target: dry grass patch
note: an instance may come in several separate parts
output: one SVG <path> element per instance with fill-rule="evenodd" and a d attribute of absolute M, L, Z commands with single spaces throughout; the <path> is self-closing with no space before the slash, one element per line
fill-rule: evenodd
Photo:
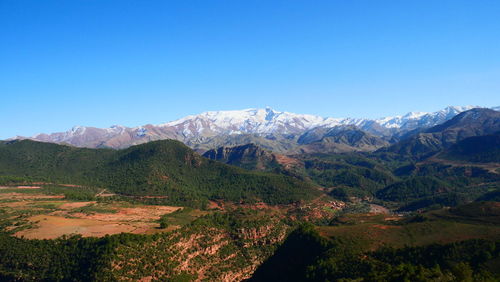
<path fill-rule="evenodd" d="M 32 194 L 13 192 L 9 192 L 11 193 L 0 193 L 0 200 L 4 199 L 11 200 L 25 200 L 44 199 L 62 199 L 66 196 L 62 195 L 52 195 L 36 194 Z"/>
<path fill-rule="evenodd" d="M 37 215 L 28 219 L 32 222 L 37 224 L 37 228 L 23 230 L 13 234 L 18 237 L 24 237 L 30 239 L 54 239 L 64 235 L 79 234 L 85 237 L 92 237 L 90 236 L 101 237 L 109 234 L 117 234 L 122 232 L 141 233 L 145 226 L 130 224 L 126 224 L 119 222 L 105 222 L 98 220 L 78 218 L 68 218 L 60 216 L 48 215 Z"/>
<path fill-rule="evenodd" d="M 53 239 L 65 235 L 79 234 L 85 237 L 100 237 L 124 232 L 138 234 L 146 234 L 169 231 L 177 228 L 173 226 L 165 230 L 158 230 L 158 225 L 157 221 L 162 215 L 173 212 L 181 208 L 180 207 L 162 206 L 150 206 L 128 207 L 123 208 L 115 207 L 107 207 L 115 209 L 116 213 L 94 213 L 72 212 L 72 210 L 91 206 L 97 204 L 94 202 L 65 202 L 60 206 L 58 211 L 52 212 L 48 214 L 36 215 L 28 218 L 28 221 L 34 225 L 33 228 L 22 230 L 14 234 L 16 237 L 24 237 L 30 239 Z"/>

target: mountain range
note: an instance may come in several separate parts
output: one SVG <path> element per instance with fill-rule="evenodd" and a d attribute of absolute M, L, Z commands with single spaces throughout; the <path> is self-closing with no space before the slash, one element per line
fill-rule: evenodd
<path fill-rule="evenodd" d="M 442 149 L 450 146 L 469 137 L 480 136 L 498 133 L 500 130 L 500 112 L 496 110 L 475 108 L 461 113 L 449 120 L 443 123 L 414 134 L 401 141 L 382 150 L 396 153 L 400 155 L 411 155 L 418 158 L 424 157 L 432 154 Z"/>
<path fill-rule="evenodd" d="M 205 113 L 162 125 L 131 128 L 116 126 L 106 129 L 78 127 L 69 132 L 34 136 L 47 142 L 24 140 L 0 141 L 0 180 L 2 199 L 0 214 L 0 254 L 0 281 L 48 280 L 109 281 L 126 279 L 188 281 L 332 281 L 342 279 L 393 281 L 439 278 L 456 281 L 497 281 L 500 274 L 492 265 L 499 260 L 500 212 L 500 111 L 484 108 L 452 108 L 429 114 L 410 114 L 404 117 L 380 120 L 331 119 L 277 112 L 271 109 Z M 33 240 L 15 237 L 19 234 L 47 234 L 47 230 L 64 230 L 65 234 L 81 234 L 94 219 L 107 231 L 122 224 L 115 216 L 124 216 L 134 224 L 133 235 L 125 233 L 98 238 L 79 236 L 64 237 L 54 240 Z M 157 219 L 143 216 L 135 211 L 147 208 L 148 215 L 162 208 L 176 208 L 174 212 L 163 214 Z M 72 229 L 66 221 L 76 222 L 84 220 Z"/>
<path fill-rule="evenodd" d="M 117 125 L 106 128 L 75 126 L 71 130 L 64 132 L 38 134 L 31 137 L 16 136 L 10 139 L 29 139 L 37 141 L 71 145 L 77 147 L 121 149 L 155 140 L 172 139 L 180 141 L 198 151 L 203 152 L 223 146 L 234 146 L 253 143 L 276 152 L 284 153 L 307 152 L 321 150 L 336 152 L 353 151 L 372 151 L 400 140 L 406 135 L 415 131 L 421 131 L 449 120 L 461 112 L 476 108 L 475 106 L 451 106 L 442 110 L 430 113 L 420 112 L 411 112 L 405 115 L 375 119 L 345 118 L 325 118 L 319 116 L 276 111 L 271 108 L 205 112 L 198 115 L 187 116 L 178 120 L 157 125 L 149 124 L 137 127 L 129 127 Z"/>
<path fill-rule="evenodd" d="M 240 133 L 216 136 L 221 143 L 231 137 L 233 143 L 246 142 L 241 145 L 225 145 L 206 151 L 202 156 L 181 142 L 174 140 L 159 140 L 115 150 L 108 148 L 83 148 L 30 140 L 0 141 L 0 175 L 12 177 L 27 177 L 31 180 L 68 183 L 108 188 L 114 192 L 126 195 L 166 196 L 169 203 L 178 203 L 200 206 L 211 200 L 223 199 L 235 202 L 246 200 L 280 204 L 294 202 L 319 192 L 314 187 L 318 187 L 338 198 L 348 201 L 351 197 L 368 198 L 375 196 L 383 200 L 401 202 L 412 200 L 421 200 L 436 193 L 452 192 L 451 186 L 467 189 L 470 185 L 498 182 L 497 164 L 487 164 L 498 159 L 497 138 L 500 131 L 500 111 L 484 108 L 474 108 L 462 112 L 444 122 L 429 128 L 408 128 L 406 139 L 391 143 L 354 125 L 320 126 L 309 129 L 302 124 L 302 128 L 294 127 L 297 133 L 280 134 L 270 133 L 266 135 Z M 248 140 L 266 140 L 268 145 L 279 144 L 284 147 L 289 146 L 289 154 L 284 154 Z M 475 169 L 454 167 L 456 160 L 474 162 Z M 178 124 L 191 123 L 199 117 L 190 117 Z M 219 130 L 230 127 L 231 122 L 227 122 L 224 126 L 219 122 Z M 412 210 L 429 204 L 414 203 Z M 80 128 L 80 136 L 87 136 L 85 128 Z M 414 187 L 421 192 L 410 197 Z M 338 154 L 357 150 L 365 153 Z M 274 115 L 268 119 L 280 119 Z M 261 112 L 273 113 L 270 109 Z M 215 128 L 208 125 L 200 128 Z"/>

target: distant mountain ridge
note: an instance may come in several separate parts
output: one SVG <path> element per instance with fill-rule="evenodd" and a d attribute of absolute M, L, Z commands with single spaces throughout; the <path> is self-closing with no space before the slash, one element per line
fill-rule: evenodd
<path fill-rule="evenodd" d="M 430 155 L 440 150 L 451 146 L 460 141 L 470 137 L 494 134 L 500 131 L 500 112 L 495 110 L 482 108 L 477 108 L 460 113 L 451 119 L 443 123 L 430 128 L 420 133 L 415 134 L 404 140 L 381 150 L 402 155 L 411 155 L 420 158 Z"/>
<path fill-rule="evenodd" d="M 476 107 L 474 106 L 463 106 L 461 107 L 448 107 L 440 111 L 431 113 L 413 112 L 405 115 L 375 119 L 341 118 L 326 118 L 313 115 L 299 114 L 277 111 L 270 108 L 260 109 L 250 109 L 235 111 L 223 111 L 205 112 L 198 115 L 192 115 L 174 121 L 156 125 L 147 125 L 136 127 L 127 127 L 118 125 L 107 128 L 101 128 L 77 126 L 68 131 L 48 134 L 43 133 L 30 137 L 17 136 L 11 139 L 28 139 L 52 143 L 67 144 L 79 147 L 100 148 L 124 148 L 134 145 L 156 140 L 171 139 L 178 140 L 200 151 L 216 148 L 228 142 L 235 142 L 235 136 L 244 135 L 251 135 L 258 138 L 262 137 L 271 140 L 292 139 L 296 140 L 303 134 L 310 130 L 321 128 L 329 128 L 353 126 L 374 136 L 388 140 L 393 137 L 420 128 L 428 128 L 444 122 L 462 112 Z M 289 149 L 286 141 L 281 143 L 284 151 Z M 377 146 L 382 145 L 379 141 L 372 140 Z"/>
<path fill-rule="evenodd" d="M 381 138 L 359 129 L 355 126 L 338 126 L 331 128 L 324 128 L 320 127 L 307 131 L 298 138 L 297 142 L 300 146 L 299 150 L 304 153 L 311 152 L 338 153 L 356 151 L 373 151 L 379 148 L 389 145 L 390 144 Z"/>
<path fill-rule="evenodd" d="M 252 170 L 262 170 L 260 171 L 270 170 L 279 166 L 280 165 L 278 159 L 277 154 L 262 149 L 254 144 L 249 144 L 233 147 L 221 147 L 217 149 L 213 149 L 208 151 L 203 154 L 204 157 L 218 161 Z"/>

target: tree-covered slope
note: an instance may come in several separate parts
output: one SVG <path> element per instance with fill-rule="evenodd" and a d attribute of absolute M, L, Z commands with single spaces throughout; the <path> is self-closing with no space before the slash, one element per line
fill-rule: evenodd
<path fill-rule="evenodd" d="M 453 145 L 448 149 L 439 155 L 439 157 L 451 160 L 455 160 L 481 163 L 484 162 L 500 162 L 500 133 L 490 135 L 476 136 L 467 138 Z"/>
<path fill-rule="evenodd" d="M 432 177 L 412 177 L 403 181 L 397 182 L 386 187 L 382 189 L 377 192 L 377 197 L 381 199 L 392 201 L 403 202 L 428 196 L 436 195 L 440 193 L 446 193 L 451 189 L 449 184 Z"/>
<path fill-rule="evenodd" d="M 465 219 L 473 222 L 463 223 L 464 218 L 456 216 L 444 219 L 436 218 L 429 219 L 427 215 L 419 215 L 402 222 L 389 222 L 383 219 L 376 220 L 374 216 L 362 217 L 363 221 L 356 224 L 348 222 L 344 225 L 323 227 L 303 226 L 292 232 L 274 254 L 257 269 L 250 281 L 498 281 L 500 274 L 498 264 L 500 257 L 500 241 L 498 241 L 498 228 L 490 223 L 481 224 L 478 218 L 486 216 L 474 211 Z M 479 232 L 471 232 L 471 230 L 483 230 Z"/>
<path fill-rule="evenodd" d="M 37 180 L 64 182 L 71 182 L 83 184 L 89 183 L 92 179 L 87 176 L 88 172 L 103 163 L 116 152 L 110 149 L 93 149 L 79 148 L 68 146 L 25 140 L 20 141 L 15 140 L 13 141 L 0 141 L 0 175 L 4 176 L 7 175 L 27 177 Z"/>
<path fill-rule="evenodd" d="M 171 140 L 156 141 L 131 147 L 123 150 L 88 149 L 23 140 L 19 141 L 4 142 L 0 143 L 0 175 L 18 176 L 36 180 L 96 186 L 108 188 L 117 193 L 148 196 L 161 196 L 169 203 L 188 203 L 192 205 L 201 205 L 208 200 L 219 199 L 233 201 L 262 201 L 272 204 L 281 204 L 310 199 L 318 193 L 312 185 L 287 176 L 261 172 L 254 172 L 216 162 L 202 157 L 180 142 Z"/>
<path fill-rule="evenodd" d="M 95 173 L 102 176 L 101 182 L 107 184 L 114 191 L 128 194 L 157 195 L 166 196 L 176 202 L 193 201 L 202 199 L 218 199 L 234 201 L 251 201 L 260 200 L 272 204 L 281 204 L 310 199 L 317 193 L 312 185 L 283 175 L 245 170 L 241 168 L 230 166 L 202 157 L 178 141 L 157 141 L 135 146 L 125 150 L 118 151 L 109 162 L 102 166 L 101 171 Z"/>
<path fill-rule="evenodd" d="M 285 237 L 290 227 L 277 216 L 265 211 L 244 210 L 238 209 L 228 213 L 216 213 L 204 216 L 174 231 L 146 235 L 123 233 L 97 238 L 76 236 L 49 240 L 32 240 L 14 237 L 4 231 L 0 231 L 0 281 L 202 281 L 241 281 L 250 276 L 256 267 L 272 254 L 276 247 Z"/>

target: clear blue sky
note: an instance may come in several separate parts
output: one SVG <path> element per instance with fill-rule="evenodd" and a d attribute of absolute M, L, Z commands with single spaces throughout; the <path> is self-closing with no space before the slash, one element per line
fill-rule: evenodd
<path fill-rule="evenodd" d="M 208 110 L 221 110 L 271 106 L 278 110 L 338 117 L 375 117 L 405 113 L 409 111 L 434 111 L 450 105 L 500 106 L 500 1 L 420 0 L 408 1 L 340 0 L 316 1 L 231 0 L 223 1 L 201 0 L 152 1 L 60 0 L 0 0 L 0 138 L 66 130 L 75 125 L 105 127 L 115 124 L 134 126 L 150 123 L 160 123 Z"/>

